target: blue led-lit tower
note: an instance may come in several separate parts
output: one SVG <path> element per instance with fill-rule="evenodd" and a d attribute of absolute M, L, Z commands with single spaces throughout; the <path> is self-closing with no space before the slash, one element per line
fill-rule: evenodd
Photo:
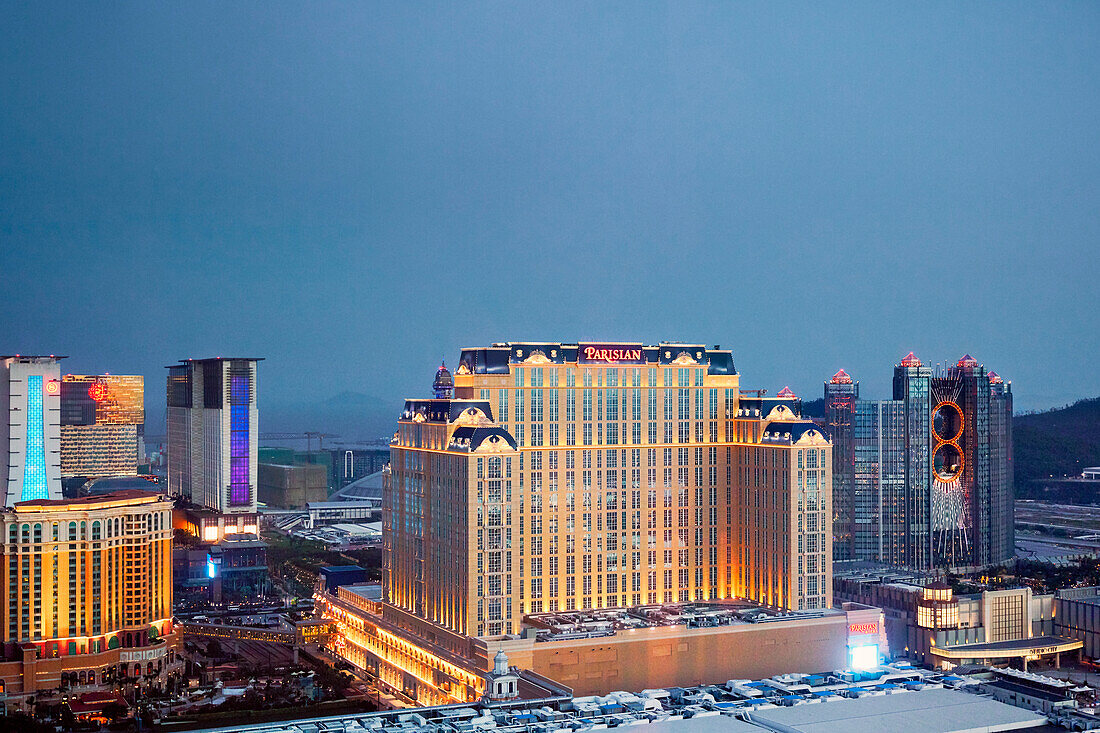
<path fill-rule="evenodd" d="M 60 404 L 61 380 L 59 360 L 62 356 L 0 356 L 0 413 L 5 417 L 0 422 L 0 445 L 5 446 L 7 471 L 2 484 L 5 508 L 21 501 L 62 498 L 60 470 Z"/>
<path fill-rule="evenodd" d="M 206 359 L 187 359 L 168 367 L 167 396 L 169 494 L 187 501 L 196 509 L 206 510 L 193 529 L 205 540 L 216 541 L 228 533 L 256 533 L 258 432 L 257 367 L 260 358 L 218 357 Z"/>

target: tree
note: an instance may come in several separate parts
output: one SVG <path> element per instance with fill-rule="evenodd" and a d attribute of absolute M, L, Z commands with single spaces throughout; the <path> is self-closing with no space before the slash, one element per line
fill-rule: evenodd
<path fill-rule="evenodd" d="M 13 713 L 12 715 L 0 716 L 0 733 L 53 733 L 53 727 L 38 721 L 24 713 Z"/>

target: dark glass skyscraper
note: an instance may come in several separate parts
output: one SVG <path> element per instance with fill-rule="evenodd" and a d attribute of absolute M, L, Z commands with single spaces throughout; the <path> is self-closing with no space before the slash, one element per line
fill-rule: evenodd
<path fill-rule="evenodd" d="M 168 458 L 169 491 L 173 496 L 186 498 L 194 505 L 230 517 L 234 531 L 255 527 L 258 440 L 257 365 L 259 358 L 218 358 L 211 359 L 188 359 L 170 367 L 167 384 Z M 222 520 L 217 531 L 203 529 L 204 539 L 217 540 L 226 525 Z M 248 515 L 240 521 L 231 515 Z"/>
<path fill-rule="evenodd" d="M 858 383 L 841 369 L 825 386 L 826 420 L 834 442 L 834 555 L 837 560 L 864 560 L 917 569 L 981 567 L 1009 560 L 1014 552 L 1011 435 L 1012 398 L 1010 385 L 967 355 L 952 366 L 934 370 L 910 353 L 895 367 L 892 400 L 859 400 Z"/>

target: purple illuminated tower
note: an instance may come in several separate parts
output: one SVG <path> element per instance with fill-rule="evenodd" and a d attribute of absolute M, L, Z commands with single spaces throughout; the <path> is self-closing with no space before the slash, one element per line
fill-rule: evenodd
<path fill-rule="evenodd" d="M 187 501 L 197 510 L 204 510 L 213 517 L 196 523 L 196 531 L 206 539 L 217 539 L 227 532 L 255 532 L 258 431 L 257 387 L 257 365 L 259 358 L 219 358 L 183 361 L 168 368 L 168 465 L 170 493 Z"/>

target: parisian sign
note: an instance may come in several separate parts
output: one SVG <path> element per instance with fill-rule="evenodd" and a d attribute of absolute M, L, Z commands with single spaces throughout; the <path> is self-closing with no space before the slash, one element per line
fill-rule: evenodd
<path fill-rule="evenodd" d="M 646 363 L 643 355 L 643 351 L 640 344 L 617 344 L 583 343 L 578 345 L 578 363 L 636 364 L 642 364 Z"/>

